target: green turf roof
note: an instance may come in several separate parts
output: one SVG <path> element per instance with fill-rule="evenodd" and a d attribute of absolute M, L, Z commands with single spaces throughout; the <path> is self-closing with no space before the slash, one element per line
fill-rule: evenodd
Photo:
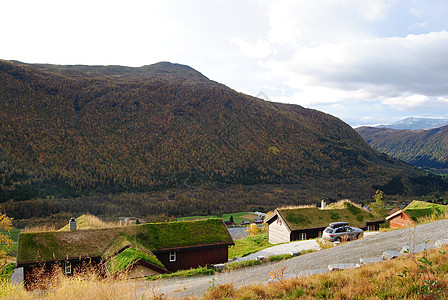
<path fill-rule="evenodd" d="M 278 209 L 279 213 L 286 222 L 288 226 L 291 230 L 300 230 L 314 228 L 320 228 L 327 227 L 329 223 L 338 222 L 348 222 L 350 226 L 358 227 L 362 228 L 366 226 L 366 222 L 383 221 L 383 219 L 373 215 L 367 211 L 354 205 L 349 202 L 345 202 L 344 207 L 346 208 L 338 209 L 320 209 L 316 207 L 307 207 L 283 209 Z"/>
<path fill-rule="evenodd" d="M 419 217 L 420 218 L 425 217 L 433 215 L 440 215 L 445 213 L 447 209 L 446 205 L 437 204 L 414 200 L 403 210 L 413 221 L 418 222 Z"/>
<path fill-rule="evenodd" d="M 106 264 L 109 271 L 111 275 L 115 275 L 119 272 L 124 271 L 132 264 L 139 260 L 143 260 L 147 262 L 157 266 L 165 270 L 165 266 L 157 259 L 155 255 L 151 253 L 147 253 L 135 248 L 130 247 L 126 249 L 120 253 L 112 257 L 108 260 Z"/>
<path fill-rule="evenodd" d="M 221 219 L 206 219 L 208 220 L 173 222 L 169 223 L 155 223 L 98 229 L 92 229 L 69 231 L 63 231 L 20 233 L 19 238 L 17 260 L 18 264 L 22 263 L 59 260 L 83 257 L 99 257 L 106 258 L 114 254 L 128 244 L 135 248 L 147 253 L 153 251 L 218 244 L 234 244 L 232 239 Z"/>

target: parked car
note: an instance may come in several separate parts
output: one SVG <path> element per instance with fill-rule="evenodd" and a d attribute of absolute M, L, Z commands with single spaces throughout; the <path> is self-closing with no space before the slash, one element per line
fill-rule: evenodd
<path fill-rule="evenodd" d="M 346 241 L 356 239 L 363 237 L 363 230 L 359 228 L 348 226 L 348 223 L 344 222 L 336 222 L 331 224 L 323 231 L 323 237 L 329 241 L 333 242 L 334 241 Z"/>

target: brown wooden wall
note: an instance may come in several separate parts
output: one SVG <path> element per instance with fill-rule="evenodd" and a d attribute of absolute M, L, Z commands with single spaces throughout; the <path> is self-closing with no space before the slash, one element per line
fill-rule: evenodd
<path fill-rule="evenodd" d="M 83 274 L 87 271 L 94 271 L 101 276 L 105 276 L 103 265 L 101 262 L 101 259 L 91 259 L 87 260 L 81 260 L 71 261 L 72 273 L 69 275 L 64 274 L 64 262 L 48 262 L 44 264 L 35 264 L 23 266 L 24 272 L 24 283 L 27 290 L 43 289 L 47 288 L 51 280 L 56 276 L 69 276 Z"/>
<path fill-rule="evenodd" d="M 188 249 L 176 251 L 176 262 L 170 262 L 169 259 L 170 252 L 153 252 L 156 256 L 162 263 L 166 268 L 169 272 L 174 272 L 178 270 L 183 270 L 192 268 L 196 268 L 200 266 L 205 266 L 208 264 L 214 264 L 223 263 L 228 261 L 228 245 L 221 245 L 223 246 L 218 246 L 188 250 Z"/>
<path fill-rule="evenodd" d="M 389 227 L 392 228 L 402 228 L 411 226 L 415 225 L 415 224 L 412 219 L 402 212 L 402 213 L 399 214 L 390 219 L 389 220 Z"/>

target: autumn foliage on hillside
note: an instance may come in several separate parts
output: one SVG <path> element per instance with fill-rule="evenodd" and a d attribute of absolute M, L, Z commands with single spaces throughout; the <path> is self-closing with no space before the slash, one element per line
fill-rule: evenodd
<path fill-rule="evenodd" d="M 392 176 L 413 174 L 413 169 L 374 151 L 347 125 L 335 117 L 299 106 L 268 102 L 236 92 L 223 85 L 212 81 L 190 67 L 168 63 L 163 63 L 137 68 L 114 66 L 76 66 L 30 65 L 14 62 L 0 61 L 0 176 L 0 202 L 46 199 L 63 197 L 68 198 L 110 194 L 158 192 L 176 188 L 226 188 L 238 185 L 264 185 L 307 184 L 317 179 L 327 182 L 335 179 L 355 180 L 349 187 L 364 181 L 373 184 L 385 184 Z"/>

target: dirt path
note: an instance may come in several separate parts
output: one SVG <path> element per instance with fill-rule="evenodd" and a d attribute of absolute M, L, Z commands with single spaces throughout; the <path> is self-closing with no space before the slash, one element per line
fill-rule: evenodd
<path fill-rule="evenodd" d="M 368 236 L 362 239 L 343 244 L 333 248 L 308 254 L 294 258 L 282 263 L 269 263 L 254 267 L 227 272 L 220 273 L 210 276 L 183 278 L 161 280 L 156 282 L 136 282 L 136 290 L 148 289 L 157 294 L 163 294 L 170 297 L 177 298 L 192 296 L 200 297 L 204 293 L 211 287 L 231 282 L 237 287 L 254 284 L 266 284 L 270 278 L 270 271 L 286 266 L 285 273 L 285 277 L 291 277 L 296 276 L 301 271 L 306 270 L 327 268 L 328 264 L 339 263 L 359 263 L 360 258 L 374 258 L 381 257 L 382 253 L 387 250 L 393 250 L 400 251 L 404 245 L 412 245 L 427 244 L 427 248 L 431 248 L 437 240 L 444 239 L 448 239 L 448 220 L 443 220 L 432 223 L 421 225 L 414 227 L 382 233 L 375 235 Z"/>

